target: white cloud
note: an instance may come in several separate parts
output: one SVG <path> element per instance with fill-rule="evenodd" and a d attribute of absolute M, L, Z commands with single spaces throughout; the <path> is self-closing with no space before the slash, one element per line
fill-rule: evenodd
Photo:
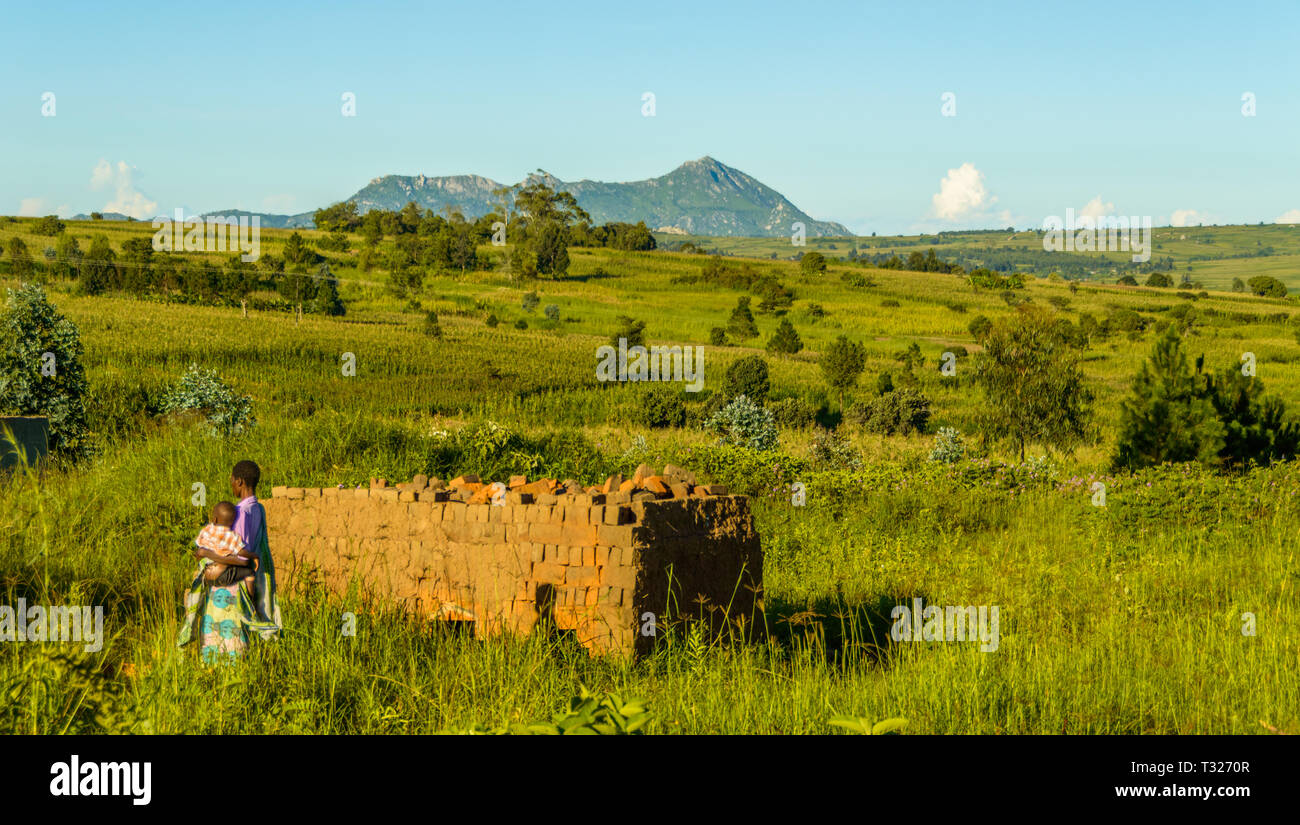
<path fill-rule="evenodd" d="M 19 209 L 17 215 L 20 217 L 37 217 L 49 214 L 45 209 L 46 200 L 38 197 L 26 198 L 21 200 Z"/>
<path fill-rule="evenodd" d="M 1173 212 L 1170 219 L 1170 225 L 1173 227 L 1188 227 L 1210 222 L 1206 213 L 1191 209 L 1180 209 Z"/>
<path fill-rule="evenodd" d="M 934 215 L 943 220 L 957 220 L 978 214 L 986 210 L 996 202 L 996 198 L 990 195 L 984 183 L 984 175 L 969 161 L 954 169 L 950 169 L 940 183 L 940 191 L 932 196 Z"/>
<path fill-rule="evenodd" d="M 151 200 L 136 188 L 133 181 L 134 169 L 123 161 L 118 161 L 116 165 L 110 163 L 105 159 L 101 159 L 92 171 L 90 185 L 92 189 L 100 189 L 110 187 L 114 190 L 114 198 L 101 209 L 105 212 L 116 212 L 140 219 L 154 217 L 157 213 L 157 203 Z"/>
<path fill-rule="evenodd" d="M 1274 222 L 1280 224 L 1300 224 L 1300 209 L 1292 209 L 1275 218 Z"/>
<path fill-rule="evenodd" d="M 1115 205 L 1111 202 L 1103 202 L 1099 195 L 1090 200 L 1084 207 L 1076 210 L 1076 220 L 1083 218 L 1091 218 L 1095 221 L 1098 218 L 1115 215 Z"/>

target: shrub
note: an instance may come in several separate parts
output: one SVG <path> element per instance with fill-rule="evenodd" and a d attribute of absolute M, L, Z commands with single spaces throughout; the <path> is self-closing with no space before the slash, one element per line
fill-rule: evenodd
<path fill-rule="evenodd" d="M 424 334 L 430 337 L 440 339 L 442 338 L 442 332 L 436 311 L 431 310 L 426 313 L 423 325 L 423 330 Z"/>
<path fill-rule="evenodd" d="M 747 356 L 732 363 L 725 373 L 723 393 L 729 399 L 744 395 L 760 404 L 767 398 L 770 388 L 768 366 L 760 356 Z"/>
<path fill-rule="evenodd" d="M 706 430 L 720 436 L 720 445 L 737 446 L 759 451 L 775 450 L 779 446 L 778 436 L 773 414 L 745 396 L 741 395 L 736 397 L 725 407 L 713 415 L 705 424 Z"/>
<path fill-rule="evenodd" d="M 931 416 L 929 399 L 917 389 L 902 388 L 885 393 L 853 407 L 848 411 L 848 419 L 868 432 L 888 435 L 899 434 L 907 435 L 913 432 L 923 432 Z"/>
<path fill-rule="evenodd" d="M 522 303 L 522 307 L 525 311 L 530 313 L 535 311 L 540 302 L 540 298 L 536 292 L 530 291 L 523 296 Z"/>
<path fill-rule="evenodd" d="M 816 417 L 817 409 L 801 398 L 793 397 L 768 402 L 768 408 L 773 413 L 774 419 L 778 427 L 788 429 L 799 429 L 811 426 Z"/>
<path fill-rule="evenodd" d="M 1150 287 L 1167 288 L 1173 285 L 1172 279 L 1166 274 L 1158 272 L 1153 272 L 1148 277 L 1145 283 L 1146 286 Z"/>
<path fill-rule="evenodd" d="M 250 397 L 237 395 L 233 389 L 222 381 L 214 370 L 201 370 L 196 364 L 191 364 L 175 385 L 168 389 L 162 400 L 161 407 L 164 414 L 191 411 L 201 413 L 208 424 L 210 433 L 217 437 L 227 437 L 239 434 L 256 423 L 251 413 L 252 407 Z"/>
<path fill-rule="evenodd" d="M 886 299 L 881 302 L 880 306 L 883 308 L 897 308 L 901 306 L 899 302 L 894 299 Z"/>
<path fill-rule="evenodd" d="M 929 461 L 952 464 L 958 462 L 964 457 L 966 450 L 961 434 L 955 429 L 951 427 L 940 427 L 936 434 L 934 446 L 929 455 Z"/>
<path fill-rule="evenodd" d="M 710 331 L 710 344 L 714 346 L 723 346 L 727 345 L 726 330 L 722 327 L 713 327 Z"/>
<path fill-rule="evenodd" d="M 547 319 L 554 322 L 558 322 L 560 317 L 560 310 L 557 305 L 551 304 L 553 305 L 547 305 L 544 310 L 544 314 Z"/>
<path fill-rule="evenodd" d="M 845 469 L 856 470 L 862 466 L 862 457 L 860 452 L 848 439 L 832 429 L 818 428 L 812 437 L 809 449 L 809 457 L 815 466 L 821 469 Z"/>
<path fill-rule="evenodd" d="M 75 459 L 90 453 L 86 407 L 87 384 L 82 361 L 83 351 L 77 327 L 51 305 L 39 285 L 25 284 L 7 291 L 7 304 L 0 318 L 0 411 L 18 415 L 43 415 L 49 418 L 49 448 Z"/>
<path fill-rule="evenodd" d="M 611 346 L 617 348 L 621 339 L 626 339 L 626 346 L 630 348 L 636 346 L 644 346 L 644 330 L 646 325 L 644 321 L 637 321 L 628 316 L 619 315 L 616 319 L 618 326 L 610 341 Z"/>
<path fill-rule="evenodd" d="M 737 305 L 730 317 L 726 330 L 735 337 L 742 340 L 756 337 L 759 333 L 749 306 L 751 299 L 747 296 L 743 296 L 738 299 Z"/>
<path fill-rule="evenodd" d="M 976 341 L 980 341 L 989 331 L 992 327 L 992 322 L 988 317 L 981 314 L 972 319 L 967 329 Z"/>
<path fill-rule="evenodd" d="M 681 427 L 686 421 L 686 407 L 679 391 L 670 385 L 654 384 L 646 394 L 641 403 L 642 423 L 651 428 Z"/>
<path fill-rule="evenodd" d="M 499 320 L 497 316 L 493 313 L 489 313 L 485 321 L 486 326 L 490 328 L 496 328 L 499 324 Z"/>
<path fill-rule="evenodd" d="M 528 322 L 524 319 L 520 318 L 514 323 L 514 327 L 519 330 L 524 330 L 528 329 Z"/>

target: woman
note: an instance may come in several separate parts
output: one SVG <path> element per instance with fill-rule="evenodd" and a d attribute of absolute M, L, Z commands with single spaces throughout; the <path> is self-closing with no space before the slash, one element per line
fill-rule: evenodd
<path fill-rule="evenodd" d="M 270 552 L 264 509 L 256 497 L 255 490 L 260 477 L 260 469 L 253 461 L 243 460 L 234 465 L 230 481 L 232 494 L 238 498 L 238 515 L 232 529 L 256 556 L 256 569 L 252 592 L 244 580 L 225 587 L 206 582 L 201 561 L 186 597 L 186 613 L 177 644 L 183 646 L 196 638 L 200 639 L 200 655 L 205 662 L 238 659 L 246 648 L 250 631 L 268 640 L 276 637 L 280 629 L 280 615 L 276 593 L 275 571 Z M 195 558 L 219 561 L 221 557 L 203 548 L 195 547 Z"/>

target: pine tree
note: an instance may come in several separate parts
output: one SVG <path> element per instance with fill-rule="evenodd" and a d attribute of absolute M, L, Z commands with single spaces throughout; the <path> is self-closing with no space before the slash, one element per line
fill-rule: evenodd
<path fill-rule="evenodd" d="M 339 295 L 337 279 L 333 276 L 327 264 L 322 264 L 318 275 L 319 279 L 315 296 L 313 297 L 310 311 L 329 316 L 341 316 L 346 313 L 346 309 Z"/>
<path fill-rule="evenodd" d="M 1133 469 L 1168 462 L 1197 461 L 1213 465 L 1219 462 L 1219 454 L 1225 443 L 1225 429 L 1212 402 L 1205 377 L 1194 373 L 1189 365 L 1177 330 L 1172 327 L 1156 342 L 1151 360 L 1143 366 L 1133 385 L 1133 396 L 1121 405 L 1121 428 L 1114 465 L 1121 469 Z"/>
<path fill-rule="evenodd" d="M 747 295 L 738 299 L 737 307 L 732 311 L 726 330 L 737 338 L 743 340 L 756 337 L 759 333 L 749 306 L 751 300 Z"/>
<path fill-rule="evenodd" d="M 776 331 L 767 343 L 767 351 L 775 353 L 795 354 L 803 348 L 802 341 L 791 323 L 787 318 L 782 320 Z"/>
<path fill-rule="evenodd" d="M 828 385 L 839 394 L 840 409 L 844 408 L 844 391 L 856 386 L 858 378 L 865 366 L 865 349 L 861 344 L 852 342 L 845 336 L 841 335 L 823 353 L 819 363 Z"/>

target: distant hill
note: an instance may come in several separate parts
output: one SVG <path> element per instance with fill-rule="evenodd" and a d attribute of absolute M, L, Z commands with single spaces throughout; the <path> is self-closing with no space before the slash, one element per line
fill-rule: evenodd
<path fill-rule="evenodd" d="M 840 223 L 814 220 L 778 192 L 742 172 L 709 157 L 685 163 L 664 176 L 641 181 L 614 183 L 585 180 L 566 182 L 540 171 L 526 180 L 543 180 L 552 187 L 572 193 L 597 224 L 614 221 L 631 222 L 645 221 L 651 229 L 662 232 L 724 236 L 776 237 L 790 235 L 793 222 L 804 222 L 808 237 L 853 235 Z M 499 202 L 492 192 L 503 184 L 476 174 L 442 177 L 388 175 L 376 178 L 347 200 L 355 202 L 361 214 L 373 209 L 398 210 L 410 201 L 439 213 L 448 205 L 472 219 L 494 210 Z M 265 216 L 296 219 L 302 216 Z M 305 224 L 284 225 L 311 225 L 309 213 Z"/>
<path fill-rule="evenodd" d="M 273 228 L 314 228 L 314 211 L 291 215 L 252 212 L 235 209 L 229 209 L 205 213 L 199 217 L 206 218 L 230 218 L 237 221 L 241 217 L 249 217 L 258 216 L 260 227 Z"/>

